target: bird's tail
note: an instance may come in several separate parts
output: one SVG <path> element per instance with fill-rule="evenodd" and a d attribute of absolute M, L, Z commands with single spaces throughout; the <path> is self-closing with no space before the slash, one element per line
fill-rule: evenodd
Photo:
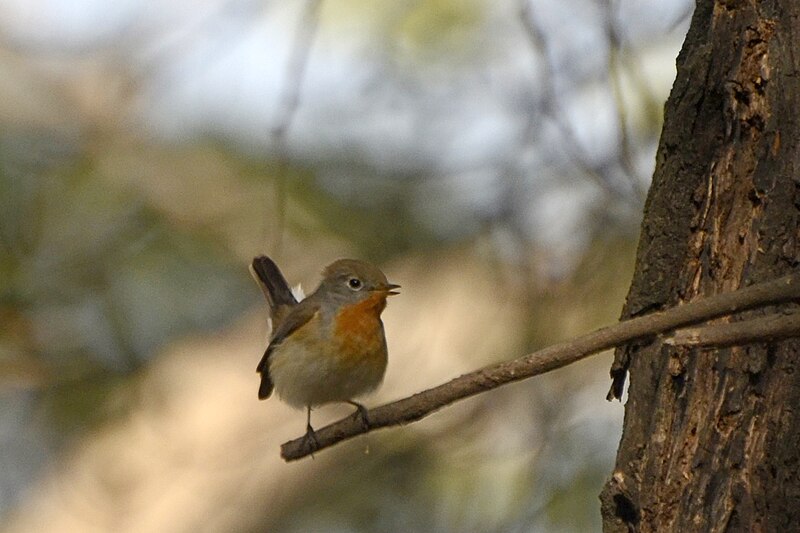
<path fill-rule="evenodd" d="M 263 292 L 268 302 L 272 316 L 275 316 L 276 311 L 283 306 L 291 306 L 298 303 L 291 291 L 288 283 L 275 263 L 268 256 L 258 256 L 253 259 L 250 269 Z"/>

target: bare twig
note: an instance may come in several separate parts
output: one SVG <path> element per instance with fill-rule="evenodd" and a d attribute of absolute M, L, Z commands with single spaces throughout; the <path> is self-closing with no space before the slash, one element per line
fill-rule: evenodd
<path fill-rule="evenodd" d="M 558 80 L 559 70 L 550 56 L 550 43 L 546 32 L 533 15 L 533 8 L 530 0 L 522 0 L 519 14 L 523 30 L 535 52 L 541 54 L 543 62 L 542 71 L 539 77 L 544 81 L 541 88 L 541 98 L 542 114 L 549 118 L 565 142 L 560 145 L 576 168 L 597 185 L 608 195 L 621 197 L 638 206 L 641 194 L 629 183 L 621 183 L 613 173 L 611 165 L 595 163 L 591 160 L 562 109 Z M 634 167 L 627 167 L 623 156 L 631 158 L 629 138 L 622 138 L 623 146 L 617 158 L 621 168 L 627 173 Z M 622 122 L 619 129 L 623 134 L 627 134 L 626 125 Z M 610 39 L 610 45 L 616 46 L 615 42 Z M 616 51 L 611 49 L 612 58 Z M 625 116 L 620 116 L 620 120 L 625 120 Z"/>
<path fill-rule="evenodd" d="M 746 344 L 754 342 L 770 342 L 792 337 L 800 336 L 800 312 L 792 312 L 785 314 L 775 314 L 755 319 L 690 328 L 678 329 L 663 341 L 667 344 L 698 347 L 705 346 L 712 346 L 719 347 Z"/>
<path fill-rule="evenodd" d="M 446 383 L 397 401 L 374 408 L 368 412 L 368 428 L 362 421 L 350 416 L 316 431 L 316 443 L 302 437 L 281 445 L 281 456 L 288 461 L 298 459 L 342 441 L 378 428 L 406 424 L 420 419 L 454 402 L 504 385 L 566 366 L 595 353 L 636 340 L 655 336 L 677 328 L 756 307 L 800 299 L 800 275 L 792 275 L 727 293 L 716 295 L 663 311 L 631 319 L 543 349 L 523 357 L 491 366 L 456 378 Z"/>
<path fill-rule="evenodd" d="M 562 146 L 572 161 L 587 177 L 591 179 L 605 192 L 612 196 L 617 192 L 612 183 L 593 165 L 589 161 L 583 152 L 572 128 L 563 117 L 564 113 L 560 108 L 556 83 L 556 69 L 549 56 L 548 42 L 544 31 L 535 21 L 532 15 L 532 7 L 529 0 L 522 0 L 520 11 L 520 19 L 526 35 L 535 52 L 540 53 L 543 59 L 543 66 L 540 78 L 546 80 L 541 87 L 542 95 L 541 101 L 543 114 L 550 119 L 565 141 Z"/>
<path fill-rule="evenodd" d="M 300 102 L 300 91 L 304 78 L 311 48 L 318 25 L 321 0 L 308 0 L 298 25 L 293 46 L 287 62 L 286 73 L 279 102 L 278 117 L 271 131 L 273 141 L 279 142 L 283 141 L 293 121 Z"/>
<path fill-rule="evenodd" d="M 287 135 L 294 121 L 300 102 L 300 95 L 311 49 L 318 26 L 322 0 L 308 0 L 299 22 L 290 56 L 287 62 L 285 77 L 278 104 L 278 115 L 273 126 L 270 131 L 270 139 L 277 153 L 278 163 L 276 174 L 277 191 L 276 198 L 276 208 L 278 229 L 275 233 L 276 239 L 273 248 L 277 253 L 282 247 L 283 230 L 286 219 L 286 181 L 289 169 L 288 157 Z"/>
<path fill-rule="evenodd" d="M 636 169 L 633 161 L 634 157 L 632 141 L 628 123 L 629 119 L 623 89 L 623 66 L 622 55 L 626 52 L 614 15 L 615 4 L 613 0 L 604 0 L 605 10 L 606 34 L 609 44 L 609 56 L 608 75 L 617 114 L 617 120 L 620 134 L 618 159 L 622 172 L 628 180 L 631 190 L 643 202 L 647 193 L 644 183 Z"/>

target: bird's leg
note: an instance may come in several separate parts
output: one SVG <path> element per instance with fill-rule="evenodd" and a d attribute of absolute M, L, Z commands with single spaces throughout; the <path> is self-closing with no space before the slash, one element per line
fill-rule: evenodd
<path fill-rule="evenodd" d="M 319 443 L 317 439 L 316 434 L 310 422 L 311 414 L 311 406 L 307 406 L 307 429 L 306 433 L 303 438 L 306 446 L 313 451 L 319 448 Z"/>
<path fill-rule="evenodd" d="M 353 415 L 356 419 L 361 421 L 362 427 L 367 431 L 370 427 L 367 409 L 361 404 L 351 400 L 347 400 L 347 404 L 348 403 L 356 407 L 356 411 Z"/>

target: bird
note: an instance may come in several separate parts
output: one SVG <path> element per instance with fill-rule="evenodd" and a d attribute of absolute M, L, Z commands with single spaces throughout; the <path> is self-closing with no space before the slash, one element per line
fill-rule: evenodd
<path fill-rule="evenodd" d="M 316 445 L 317 441 L 311 422 L 311 409 L 327 403 L 346 402 L 356 407 L 354 414 L 366 428 L 369 424 L 366 408 L 353 398 L 375 390 L 382 383 L 388 362 L 388 351 L 381 315 L 386 306 L 388 297 L 399 293 L 400 285 L 389 283 L 384 273 L 373 264 L 353 259 L 340 259 L 325 267 L 319 287 L 306 298 L 297 299 L 279 268 L 272 259 L 263 255 L 253 258 L 250 269 L 266 298 L 269 307 L 272 329 L 268 345 L 256 369 L 260 376 L 258 399 L 268 399 L 275 390 L 280 399 L 291 406 L 307 410 L 305 439 Z"/>

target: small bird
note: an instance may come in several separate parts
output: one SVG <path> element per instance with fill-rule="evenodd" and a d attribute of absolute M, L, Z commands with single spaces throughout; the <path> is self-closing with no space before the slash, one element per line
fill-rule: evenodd
<path fill-rule="evenodd" d="M 292 406 L 308 409 L 306 438 L 316 443 L 316 437 L 310 421 L 312 408 L 326 403 L 345 402 L 355 406 L 363 424 L 368 425 L 366 409 L 352 398 L 376 389 L 383 380 L 388 356 L 383 324 L 380 318 L 388 296 L 398 294 L 399 285 L 389 283 L 383 272 L 369 263 L 351 259 L 340 259 L 324 268 L 320 285 L 310 296 L 298 302 L 277 265 L 268 257 L 260 256 L 253 259 L 251 270 L 265 295 L 270 309 L 272 332 L 268 346 L 257 368 L 261 381 L 258 393 L 259 400 L 268 398 L 274 389 L 282 400 Z"/>

